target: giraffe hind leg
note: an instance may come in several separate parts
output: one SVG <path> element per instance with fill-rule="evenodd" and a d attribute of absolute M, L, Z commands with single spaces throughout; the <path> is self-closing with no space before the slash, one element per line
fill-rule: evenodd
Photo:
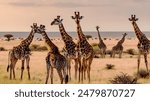
<path fill-rule="evenodd" d="M 10 66 L 10 81 L 12 78 L 12 72 L 13 74 L 13 79 L 15 79 L 15 66 L 17 62 L 17 59 L 13 58 L 15 59 L 12 59 Z"/>
<path fill-rule="evenodd" d="M 62 71 L 58 69 L 57 68 L 57 72 L 59 76 L 61 84 L 63 84 L 63 78 Z"/>
<path fill-rule="evenodd" d="M 46 57 L 46 63 L 47 71 L 45 84 L 49 83 L 48 82 L 49 76 L 50 66 L 49 57 Z"/>

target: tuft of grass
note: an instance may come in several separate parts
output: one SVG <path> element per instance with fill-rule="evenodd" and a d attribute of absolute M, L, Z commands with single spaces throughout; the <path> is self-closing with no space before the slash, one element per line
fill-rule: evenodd
<path fill-rule="evenodd" d="M 0 47 L 0 51 L 5 51 L 7 50 L 3 47 Z"/>
<path fill-rule="evenodd" d="M 117 75 L 111 80 L 109 81 L 113 84 L 137 84 L 137 78 L 132 78 L 134 77 L 127 75 L 129 74 L 122 73 L 121 75 Z"/>
<path fill-rule="evenodd" d="M 137 55 L 137 52 L 133 49 L 128 49 L 124 52 L 129 54 L 132 55 Z"/>
<path fill-rule="evenodd" d="M 138 77 L 141 78 L 149 78 L 150 75 L 148 74 L 150 73 L 145 70 L 140 70 L 138 74 Z"/>
<path fill-rule="evenodd" d="M 114 67 L 115 65 L 110 64 L 106 64 L 106 67 L 105 67 L 107 70 L 114 69 Z"/>
<path fill-rule="evenodd" d="M 30 47 L 31 51 L 44 51 L 48 50 L 46 46 L 41 46 L 36 44 L 32 44 Z"/>

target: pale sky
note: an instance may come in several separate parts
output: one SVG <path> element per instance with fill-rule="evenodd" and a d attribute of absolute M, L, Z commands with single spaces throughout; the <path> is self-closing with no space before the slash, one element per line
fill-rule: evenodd
<path fill-rule="evenodd" d="M 35 22 L 46 25 L 46 26 L 47 31 L 59 31 L 57 26 L 51 26 L 50 24 L 53 19 L 54 18 L 58 15 L 59 15 L 64 19 L 63 23 L 66 29 L 66 31 L 76 31 L 76 25 L 74 21 L 75 20 L 72 20 L 70 16 L 74 15 L 74 11 L 80 11 L 81 15 L 85 16 L 83 17 L 85 18 L 81 20 L 81 26 L 84 32 L 85 31 L 96 31 L 95 26 L 99 25 L 100 26 L 102 31 L 133 31 L 133 29 L 131 23 L 128 19 L 129 18 L 131 14 L 136 14 L 139 19 L 138 24 L 142 31 L 150 31 L 150 0 L 0 0 L 0 31 L 29 31 L 31 30 L 30 26 Z"/>

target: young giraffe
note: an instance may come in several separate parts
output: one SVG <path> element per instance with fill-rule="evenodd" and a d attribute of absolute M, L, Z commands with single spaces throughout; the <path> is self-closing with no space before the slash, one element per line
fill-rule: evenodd
<path fill-rule="evenodd" d="M 88 82 L 90 83 L 90 73 L 92 61 L 93 61 L 94 53 L 92 46 L 89 44 L 85 36 L 82 31 L 82 29 L 80 25 L 80 20 L 84 17 L 79 15 L 81 14 L 78 12 L 74 12 L 75 16 L 72 16 L 72 19 L 74 19 L 77 25 L 77 32 L 79 39 L 79 43 L 78 41 L 80 51 L 81 53 L 82 62 L 82 66 L 80 67 L 79 68 L 79 82 L 80 80 L 80 72 L 81 74 L 81 79 L 83 83 L 83 73 L 84 71 L 84 76 L 85 78 L 85 73 L 87 69 Z"/>
<path fill-rule="evenodd" d="M 18 46 L 14 47 L 13 48 L 13 49 L 9 51 L 8 59 L 8 63 L 7 72 L 8 72 L 10 68 L 10 79 L 12 79 L 12 74 L 13 72 L 13 77 L 15 80 L 15 66 L 18 60 L 18 59 L 22 61 L 21 72 L 21 80 L 23 76 L 24 66 L 24 62 L 26 61 L 27 68 L 28 74 L 28 78 L 30 81 L 30 71 L 29 71 L 30 69 L 29 64 L 30 58 L 29 54 L 30 56 L 30 51 L 29 46 L 31 43 L 33 39 L 35 33 L 38 33 L 38 29 L 37 31 L 38 28 L 36 23 L 33 23 L 33 26 L 31 26 L 32 29 L 28 37 L 19 44 Z M 10 60 L 10 64 L 9 62 Z"/>
<path fill-rule="evenodd" d="M 75 79 L 77 79 L 77 75 L 78 63 L 77 51 L 76 50 L 77 46 L 73 41 L 72 37 L 67 34 L 67 32 L 66 32 L 62 22 L 64 20 L 59 17 L 61 16 L 57 16 L 57 18 L 52 21 L 51 24 L 52 25 L 58 25 L 59 27 L 60 33 L 64 42 L 65 46 L 64 49 L 65 47 L 66 55 L 65 53 L 68 63 L 68 67 L 70 80 L 71 78 L 71 70 L 70 72 L 71 68 L 71 60 L 74 60 L 75 62 Z"/>
<path fill-rule="evenodd" d="M 124 43 L 126 35 L 128 34 L 124 33 L 122 38 L 119 42 L 118 40 L 117 46 L 116 44 L 112 49 L 112 54 L 110 55 L 114 58 L 115 58 L 115 54 L 118 53 L 119 53 L 119 58 L 123 57 L 122 56 L 123 48 L 122 44 Z"/>
<path fill-rule="evenodd" d="M 47 72 L 46 80 L 45 83 L 47 84 L 49 77 L 49 71 L 51 70 L 50 76 L 51 78 L 51 84 L 53 84 L 53 68 L 54 68 L 56 69 L 60 79 L 62 85 L 63 81 L 64 78 L 66 84 L 67 82 L 68 84 L 68 79 L 67 66 L 67 62 L 66 58 L 62 55 L 60 53 L 57 46 L 52 42 L 45 31 L 45 27 L 44 25 L 40 25 L 39 30 L 40 34 L 42 35 L 44 40 L 45 40 L 45 44 L 46 43 L 49 50 L 48 54 L 46 58 Z"/>
<path fill-rule="evenodd" d="M 137 19 L 135 15 L 131 15 L 131 18 L 129 18 L 129 21 L 131 21 L 136 35 L 139 41 L 138 46 L 137 44 L 139 52 L 138 57 L 138 64 L 137 73 L 139 73 L 139 69 L 140 63 L 141 54 L 145 55 L 144 56 L 145 63 L 147 71 L 148 73 L 149 69 L 148 71 L 148 65 L 147 56 L 149 52 L 150 48 L 150 42 L 147 37 L 146 37 L 144 33 L 142 33 L 138 26 L 136 22 L 138 19 L 138 17 Z"/>
<path fill-rule="evenodd" d="M 99 47 L 102 58 L 105 58 L 106 50 L 107 48 L 100 35 L 99 28 L 99 26 L 96 26 L 96 29 L 98 33 L 99 41 L 98 47 Z"/>

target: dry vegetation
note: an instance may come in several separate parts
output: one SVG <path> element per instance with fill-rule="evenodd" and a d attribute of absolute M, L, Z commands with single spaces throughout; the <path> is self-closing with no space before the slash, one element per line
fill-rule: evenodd
<path fill-rule="evenodd" d="M 145 73 L 140 73 L 141 76 L 141 74 L 143 75 L 136 80 L 136 76 L 133 76 L 137 70 L 137 49 L 136 44 L 137 46 L 137 40 L 129 40 L 125 41 L 124 46 L 124 51 L 123 56 L 121 59 L 117 58 L 110 58 L 111 49 L 113 45 L 117 44 L 117 40 L 113 39 L 109 40 L 104 40 L 107 46 L 107 49 L 106 58 L 100 58 L 99 53 L 99 49 L 96 43 L 98 43 L 98 39 L 91 39 L 87 40 L 92 44 L 93 47 L 97 57 L 93 59 L 93 62 L 91 68 L 91 83 L 94 84 L 102 84 L 121 83 L 137 83 L 137 82 L 141 84 L 146 83 L 150 83 L 150 81 L 149 76 L 144 77 Z M 24 73 L 24 75 L 23 80 L 19 80 L 20 76 L 21 70 L 20 72 L 21 65 L 21 61 L 18 61 L 15 68 L 16 68 L 16 80 L 9 80 L 9 73 L 6 72 L 7 63 L 8 59 L 8 51 L 13 48 L 12 47 L 17 45 L 19 44 L 21 40 L 17 40 L 5 41 L 0 40 L 0 46 L 2 47 L 0 51 L 0 83 L 6 84 L 10 83 L 17 84 L 25 84 L 23 83 L 30 84 L 43 84 L 45 81 L 46 71 L 45 58 L 48 52 L 43 41 L 38 41 L 34 40 L 30 46 L 30 48 L 32 51 L 31 59 L 30 62 L 31 80 L 28 80 L 27 74 L 27 70 L 25 68 Z M 74 62 L 72 62 L 72 66 L 71 73 L 72 73 L 71 77 L 72 77 L 71 81 L 68 82 L 71 84 L 79 84 L 77 83 L 79 82 L 74 79 Z M 59 50 L 62 50 L 64 46 L 63 41 L 59 40 L 58 41 L 57 39 L 52 41 L 59 47 Z M 58 75 L 55 69 L 54 71 L 54 83 L 60 83 Z M 143 56 L 141 59 L 140 69 L 142 69 L 146 70 L 145 65 L 143 61 Z M 85 85 L 89 81 L 85 80 L 84 80 Z M 121 75 L 120 72 L 124 72 Z M 7 51 L 2 51 L 2 50 L 6 50 Z M 148 59 L 150 59 L 149 56 Z M 49 82 L 50 84 L 50 79 Z"/>

